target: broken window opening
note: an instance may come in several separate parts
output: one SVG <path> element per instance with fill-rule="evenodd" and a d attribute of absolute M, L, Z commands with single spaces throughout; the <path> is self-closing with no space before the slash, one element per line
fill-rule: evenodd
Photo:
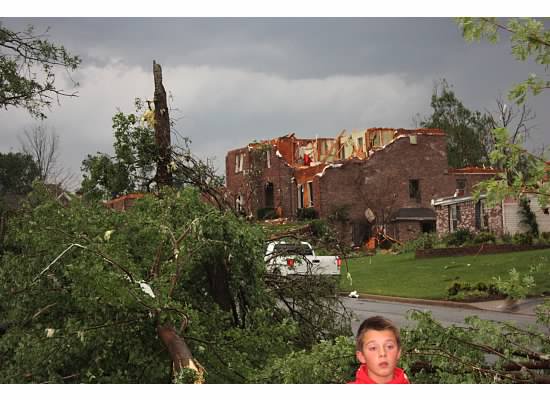
<path fill-rule="evenodd" d="M 422 201 L 421 200 L 420 190 L 419 181 L 418 179 L 411 179 L 413 180 L 409 180 L 409 193 L 410 199 L 414 199 L 418 202 Z"/>
<path fill-rule="evenodd" d="M 549 208 L 547 207 L 545 208 L 543 208 L 543 213 L 548 215 L 549 213 L 550 215 Z"/>
<path fill-rule="evenodd" d="M 363 139 L 364 138 L 360 137 L 358 138 L 357 139 L 357 149 L 359 152 L 363 152 L 364 151 L 363 144 Z"/>
<path fill-rule="evenodd" d="M 236 153 L 235 172 L 236 173 L 238 173 L 243 171 L 244 167 L 244 154 L 242 153 L 238 153 L 237 155 Z"/>
<path fill-rule="evenodd" d="M 312 207 L 314 206 L 313 197 L 313 183 L 314 182 L 311 181 L 307 182 L 308 190 L 309 203 L 308 207 Z"/>
<path fill-rule="evenodd" d="M 381 138 L 379 133 L 375 133 L 373 138 L 372 140 L 373 146 L 378 147 L 382 146 L 381 145 Z"/>
<path fill-rule="evenodd" d="M 303 185 L 299 184 L 297 187 L 298 196 L 297 207 L 299 209 L 304 208 L 304 190 Z"/>
<path fill-rule="evenodd" d="M 273 208 L 274 206 L 274 187 L 273 183 L 269 182 L 267 182 L 265 186 L 265 207 L 268 208 Z"/>

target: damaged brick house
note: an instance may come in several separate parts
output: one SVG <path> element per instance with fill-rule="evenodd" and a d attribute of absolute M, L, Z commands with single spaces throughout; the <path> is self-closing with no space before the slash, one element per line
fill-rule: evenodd
<path fill-rule="evenodd" d="M 255 215 L 260 208 L 274 208 L 279 216 L 294 218 L 298 210 L 304 208 L 314 208 L 320 218 L 326 218 L 336 213 L 345 214 L 346 222 L 344 232 L 354 244 L 363 244 L 376 229 L 400 241 L 413 239 L 423 232 L 435 231 L 436 215 L 430 199 L 439 198 L 459 191 L 464 195 L 471 194 L 472 186 L 491 175 L 485 170 L 480 173 L 465 173 L 461 170 L 450 170 L 448 166 L 445 133 L 437 129 L 415 129 L 371 128 L 346 134 L 345 130 L 334 138 L 299 139 L 293 133 L 278 138 L 250 144 L 246 147 L 229 151 L 226 157 L 226 185 L 237 208 L 248 214 Z"/>

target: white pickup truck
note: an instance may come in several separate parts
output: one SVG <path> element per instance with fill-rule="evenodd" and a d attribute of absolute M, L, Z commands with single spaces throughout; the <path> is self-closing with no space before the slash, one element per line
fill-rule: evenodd
<path fill-rule="evenodd" d="M 340 275 L 341 261 L 340 256 L 317 256 L 309 242 L 289 243 L 282 241 L 276 241 L 268 243 L 265 259 L 268 272 L 283 275 L 304 275 L 308 274 L 319 275 Z"/>

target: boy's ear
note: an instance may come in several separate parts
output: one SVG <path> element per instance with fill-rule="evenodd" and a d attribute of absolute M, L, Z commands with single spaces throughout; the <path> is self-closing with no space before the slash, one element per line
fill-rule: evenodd
<path fill-rule="evenodd" d="M 366 359 L 362 351 L 356 351 L 356 357 L 361 364 L 366 364 Z"/>

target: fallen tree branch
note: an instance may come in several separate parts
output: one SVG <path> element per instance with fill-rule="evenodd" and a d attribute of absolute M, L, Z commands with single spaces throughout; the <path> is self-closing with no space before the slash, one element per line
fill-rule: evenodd
<path fill-rule="evenodd" d="M 184 339 L 178 336 L 175 330 L 172 326 L 167 324 L 157 326 L 157 332 L 161 340 L 166 347 L 171 357 L 174 376 L 177 376 L 185 367 L 195 371 L 198 375 L 193 383 L 204 383 L 204 368 L 194 359 L 190 350 Z"/>

